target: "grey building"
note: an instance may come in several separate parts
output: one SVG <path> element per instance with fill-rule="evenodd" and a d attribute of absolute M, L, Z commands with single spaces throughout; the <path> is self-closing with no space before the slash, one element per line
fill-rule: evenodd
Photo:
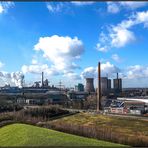
<path fill-rule="evenodd" d="M 118 78 L 118 72 L 117 74 L 117 78 L 113 80 L 114 84 L 113 82 L 114 88 L 114 90 L 116 94 L 118 94 L 122 92 L 122 79 L 120 78 Z"/>
<path fill-rule="evenodd" d="M 106 77 L 101 77 L 101 91 L 102 95 L 106 95 L 110 92 L 111 88 L 111 79 L 109 79 Z"/>
<path fill-rule="evenodd" d="M 84 85 L 80 83 L 78 85 L 78 91 L 84 91 Z"/>
<path fill-rule="evenodd" d="M 114 84 L 114 90 L 120 92 L 122 91 L 122 79 L 115 79 L 113 80 Z"/>
<path fill-rule="evenodd" d="M 111 89 L 111 79 L 108 79 L 108 84 L 107 88 L 108 86 L 108 91 L 112 90 Z"/>
<path fill-rule="evenodd" d="M 80 92 L 84 91 L 84 85 L 80 83 L 77 84 L 79 85 L 75 85 L 75 91 Z"/>

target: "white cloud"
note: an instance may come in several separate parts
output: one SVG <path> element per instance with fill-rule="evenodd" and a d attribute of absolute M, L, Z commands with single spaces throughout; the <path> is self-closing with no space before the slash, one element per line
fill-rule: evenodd
<path fill-rule="evenodd" d="M 111 76 L 115 73 L 120 72 L 120 69 L 114 65 L 109 62 L 105 62 L 107 63 L 102 63 L 101 65 L 102 75 L 104 75 L 104 76 L 108 74 L 110 76 Z"/>
<path fill-rule="evenodd" d="M 22 67 L 22 71 L 24 74 L 27 73 L 41 74 L 42 70 L 46 75 L 50 76 L 61 75 L 70 79 L 80 79 L 80 76 L 73 72 L 73 70 L 78 69 L 80 69 L 80 66 L 75 63 L 75 62 L 81 58 L 81 54 L 83 53 L 84 49 L 83 42 L 76 37 L 72 38 L 67 36 L 65 37 L 54 35 L 55 36 L 47 37 L 42 37 L 40 38 L 38 43 L 34 46 L 34 50 L 37 51 L 35 55 L 34 55 L 30 65 L 23 65 Z M 39 62 L 39 59 L 37 55 L 39 50 L 40 52 L 41 50 L 40 55 L 44 58 L 50 62 L 50 65 L 45 64 L 41 64 L 44 62 L 40 59 L 43 62 Z"/>
<path fill-rule="evenodd" d="M 124 2 L 119 2 L 119 4 L 125 8 L 135 9 L 143 7 L 147 5 L 148 5 L 148 3 L 147 2 L 143 2 L 137 1 L 139 2 L 133 1 L 128 1 Z"/>
<path fill-rule="evenodd" d="M 38 61 L 36 59 L 32 59 L 32 62 L 30 63 L 34 64 L 38 64 Z"/>
<path fill-rule="evenodd" d="M 99 51 L 103 52 L 107 52 L 108 51 L 108 47 L 106 46 L 102 46 L 102 48 L 99 42 L 96 46 L 96 49 Z"/>
<path fill-rule="evenodd" d="M 135 66 L 131 66 L 127 68 L 127 75 L 126 73 L 127 77 L 125 78 L 131 79 L 140 78 L 144 78 L 148 77 L 148 66 L 144 67 L 146 66 L 137 65 L 133 65 Z"/>
<path fill-rule="evenodd" d="M 25 74 L 29 72 L 31 73 L 35 73 L 39 74 L 44 70 L 49 67 L 46 65 L 32 65 L 26 66 L 28 65 L 23 65 L 22 68 L 22 72 Z"/>
<path fill-rule="evenodd" d="M 92 78 L 96 77 L 97 71 L 97 67 L 88 67 L 86 68 L 85 68 L 81 74 L 81 77 L 84 78 Z"/>
<path fill-rule="evenodd" d="M 3 13 L 4 11 L 4 9 L 0 3 L 0 13 Z"/>
<path fill-rule="evenodd" d="M 50 76 L 57 75 L 60 73 L 55 69 L 53 67 L 49 68 L 47 64 L 34 64 L 32 65 L 28 65 L 30 66 L 24 65 L 22 67 L 22 71 L 24 74 L 28 73 L 41 74 L 43 71 L 46 75 Z"/>
<path fill-rule="evenodd" d="M 132 27 L 133 26 L 137 24 L 136 21 L 135 21 L 130 18 L 131 19 L 124 20 L 116 26 L 118 26 L 118 27 L 127 29 Z"/>
<path fill-rule="evenodd" d="M 117 67 L 109 62 L 105 62 L 107 63 L 101 63 L 101 76 L 107 76 L 111 78 L 111 77 L 114 78 L 116 73 L 118 72 L 120 77 L 121 78 L 123 79 L 123 83 L 124 87 L 135 86 L 133 87 L 138 86 L 143 86 L 143 84 L 147 84 L 142 80 L 147 79 L 148 79 L 148 66 L 136 65 L 130 66 L 124 69 L 122 69 L 122 70 Z M 97 74 L 98 70 L 97 67 L 88 67 L 86 68 L 85 68 L 81 74 L 81 76 L 83 79 L 86 78 L 97 78 L 98 72 Z M 141 84 L 138 83 L 141 82 Z"/>
<path fill-rule="evenodd" d="M 106 45 L 106 42 L 109 42 L 108 38 L 105 33 L 101 32 L 99 36 L 99 40 L 101 43 L 105 43 Z"/>
<path fill-rule="evenodd" d="M 117 25 L 120 27 L 128 29 L 134 26 L 135 25 L 137 25 L 143 23 L 145 28 L 146 26 L 147 28 L 148 20 L 148 11 L 143 11 L 141 12 L 137 12 L 131 16 L 126 20 L 124 20 L 119 24 Z"/>
<path fill-rule="evenodd" d="M 109 62 L 105 62 L 107 63 L 101 63 L 101 76 L 104 76 L 109 75 L 107 76 L 112 77 L 115 73 L 120 72 L 120 69 L 114 65 Z M 81 77 L 84 78 L 93 78 L 97 77 L 98 71 L 98 67 L 88 67 L 86 68 L 85 68 L 81 74 Z"/>
<path fill-rule="evenodd" d="M 80 75 L 76 74 L 78 73 L 68 72 L 70 73 L 66 73 L 62 76 L 71 80 L 80 80 L 81 79 Z"/>
<path fill-rule="evenodd" d="M 47 4 L 47 7 L 49 11 L 54 12 L 54 9 L 52 5 L 51 4 Z"/>
<path fill-rule="evenodd" d="M 78 68 L 80 67 L 77 65 L 76 65 L 75 61 L 79 59 L 84 50 L 83 42 L 76 37 L 72 38 L 68 36 L 64 37 L 62 36 L 54 35 L 50 37 L 40 37 L 39 41 L 34 47 L 35 50 L 38 51 L 42 51 L 45 57 L 54 65 L 51 66 L 60 71 L 66 71 Z"/>
<path fill-rule="evenodd" d="M 111 41 L 111 45 L 114 47 L 118 47 L 116 48 L 123 47 L 127 44 L 130 43 L 135 40 L 135 38 L 134 33 L 124 28 L 118 27 L 114 27 L 113 29 L 112 27 L 112 32 L 110 33 Z"/>
<path fill-rule="evenodd" d="M 137 24 L 144 23 L 144 27 L 148 27 L 148 11 L 144 11 L 146 12 L 137 12 L 135 16 L 135 24 Z"/>
<path fill-rule="evenodd" d="M 91 5 L 95 3 L 96 2 L 91 1 L 93 2 L 87 1 L 72 1 L 71 3 L 77 6 L 78 6 Z"/>
<path fill-rule="evenodd" d="M 107 7 L 107 11 L 110 13 L 118 13 L 120 10 L 118 5 L 116 4 L 118 3 L 112 2 L 107 2 L 108 6 Z"/>
<path fill-rule="evenodd" d="M 111 38 L 111 45 L 114 47 L 122 47 L 131 42 L 135 40 L 136 38 L 133 32 L 129 30 L 132 27 L 139 24 L 143 23 L 144 25 L 144 27 L 148 27 L 148 11 L 143 11 L 145 12 L 138 12 L 130 17 L 128 18 L 130 19 L 124 20 L 116 26 L 114 26 L 112 27 L 109 35 Z"/>
<path fill-rule="evenodd" d="M 80 75 L 72 71 L 68 70 L 60 71 L 56 69 L 56 68 L 52 66 L 50 68 L 47 64 L 43 64 L 37 63 L 38 64 L 27 65 L 23 65 L 22 67 L 22 71 L 25 75 L 26 73 L 39 74 L 40 76 L 41 72 L 44 72 L 44 76 L 45 75 L 51 78 L 51 77 L 60 75 L 67 80 L 73 81 L 77 80 L 81 80 L 81 79 Z"/>
<path fill-rule="evenodd" d="M 99 50 L 100 51 L 107 51 L 112 47 L 120 48 L 123 47 L 128 44 L 136 40 L 136 36 L 135 36 L 134 32 L 131 31 L 132 27 L 139 24 L 143 24 L 145 28 L 148 27 L 148 11 L 143 11 L 141 12 L 137 12 L 130 16 L 129 18 L 122 21 L 118 24 L 116 25 L 108 26 L 108 32 L 106 33 L 101 32 L 99 38 L 99 43 L 98 41 L 97 46 Z M 100 49 L 101 47 L 106 47 L 101 49 Z"/>
<path fill-rule="evenodd" d="M 72 1 L 70 2 L 50 2 L 46 3 L 46 6 L 49 11 L 49 12 L 54 13 L 62 12 L 62 11 L 70 13 L 74 13 L 71 11 L 71 7 L 69 7 L 73 5 L 78 6 L 82 6 L 91 5 L 95 3 L 96 2 L 91 1 L 93 2 L 85 1 L 80 2 L 82 1 Z"/>
<path fill-rule="evenodd" d="M 0 62 L 0 67 L 1 69 L 4 65 L 4 63 Z"/>
<path fill-rule="evenodd" d="M 113 54 L 111 58 L 115 61 L 118 62 L 122 61 L 121 60 L 120 58 L 117 54 Z"/>
<path fill-rule="evenodd" d="M 54 13 L 58 12 L 62 12 L 61 11 L 64 5 L 62 4 L 64 3 L 58 2 L 60 3 L 54 2 L 56 3 L 51 2 L 49 3 L 47 3 L 47 7 L 49 11 L 50 12 Z"/>
<path fill-rule="evenodd" d="M 11 1 L 7 2 L 0 2 L 0 14 L 7 12 L 9 8 L 15 7 L 13 6 L 15 5 L 14 2 L 9 2 Z"/>
<path fill-rule="evenodd" d="M 99 41 L 99 43 L 97 43 L 97 47 L 98 51 L 106 52 L 112 47 L 120 48 L 123 47 L 129 43 L 130 43 L 136 40 L 136 38 L 133 32 L 128 30 L 129 29 L 123 28 L 121 27 L 117 25 L 118 26 L 112 26 L 109 31 L 109 32 L 106 36 L 106 38 L 109 38 L 105 41 L 107 42 L 102 42 L 100 41 L 101 39 Z"/>
<path fill-rule="evenodd" d="M 110 13 L 115 13 L 113 14 L 117 13 L 122 9 L 135 10 L 135 9 L 147 6 L 148 4 L 147 2 L 139 2 L 141 1 L 137 2 L 130 1 L 126 2 L 128 1 L 124 2 L 123 1 L 121 2 L 107 2 L 107 11 Z"/>

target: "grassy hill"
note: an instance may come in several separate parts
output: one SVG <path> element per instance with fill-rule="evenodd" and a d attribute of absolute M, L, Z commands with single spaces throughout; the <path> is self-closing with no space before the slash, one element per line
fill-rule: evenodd
<path fill-rule="evenodd" d="M 113 146 L 111 147 L 117 146 L 121 146 L 121 145 L 94 139 L 81 137 L 56 131 L 38 127 L 30 125 L 22 124 L 13 124 L 5 126 L 1 128 L 0 129 L 0 146 Z"/>
<path fill-rule="evenodd" d="M 63 131 L 69 133 L 75 133 L 78 135 L 83 135 L 87 137 L 94 137 L 98 139 L 119 143 L 126 144 L 124 145 L 139 146 L 147 146 L 148 148 L 148 121 L 145 121 L 127 117 L 128 118 L 122 117 L 115 117 L 105 115 L 97 114 L 97 115 L 85 113 L 80 113 L 75 115 L 67 117 L 66 117 L 49 122 L 48 123 L 52 129 L 57 129 L 55 130 Z M 47 123 L 48 122 L 44 123 L 47 124 Z"/>

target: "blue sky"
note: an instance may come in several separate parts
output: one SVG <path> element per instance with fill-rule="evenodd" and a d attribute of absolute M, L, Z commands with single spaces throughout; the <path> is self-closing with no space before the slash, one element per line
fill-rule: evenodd
<path fill-rule="evenodd" d="M 110 78 L 114 78 L 117 71 L 123 79 L 123 87 L 148 87 L 148 65 L 147 61 L 148 49 L 147 39 L 148 31 L 148 2 L 5 2 L 1 2 L 0 6 L 0 80 L 2 85 L 10 83 L 17 86 L 24 73 L 25 77 L 25 81 L 26 85 L 31 84 L 35 81 L 40 80 L 42 70 L 45 74 L 45 77 L 49 79 L 50 83 L 56 85 L 60 80 L 67 86 L 72 86 L 80 82 L 85 82 L 84 77 L 94 77 L 98 74 L 96 69 L 98 61 L 101 61 L 102 65 L 102 74 L 104 77 L 107 73 Z"/>

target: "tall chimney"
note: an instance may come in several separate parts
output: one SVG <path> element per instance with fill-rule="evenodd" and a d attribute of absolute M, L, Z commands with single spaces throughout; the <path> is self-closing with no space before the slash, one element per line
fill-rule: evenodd
<path fill-rule="evenodd" d="M 98 93 L 97 98 L 97 112 L 102 109 L 101 106 L 101 65 L 99 61 L 98 66 L 98 91 L 97 95 Z"/>
<path fill-rule="evenodd" d="M 44 73 L 42 71 L 42 88 L 44 85 Z"/>
<path fill-rule="evenodd" d="M 117 80 L 118 78 L 118 72 L 117 74 Z"/>

